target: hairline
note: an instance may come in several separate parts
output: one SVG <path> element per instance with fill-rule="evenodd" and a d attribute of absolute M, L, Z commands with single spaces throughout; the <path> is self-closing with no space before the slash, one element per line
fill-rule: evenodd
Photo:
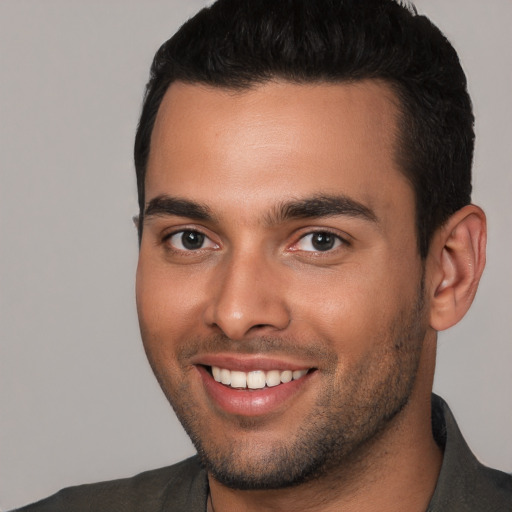
<path fill-rule="evenodd" d="M 395 131 L 393 138 L 392 158 L 396 164 L 398 171 L 405 177 L 413 192 L 414 198 L 414 213 L 418 251 L 422 259 L 426 259 L 426 254 L 422 254 L 420 235 L 421 231 L 418 216 L 418 204 L 419 196 L 406 162 L 408 156 L 405 149 L 407 135 L 406 130 L 407 121 L 413 115 L 408 110 L 403 97 L 407 92 L 405 87 L 396 80 L 379 76 L 371 77 L 371 76 L 356 78 L 351 77 L 335 79 L 331 79 L 324 77 L 307 77 L 300 79 L 288 76 L 284 74 L 273 73 L 265 77 L 244 80 L 237 83 L 224 84 L 206 80 L 188 79 L 184 77 L 176 77 L 170 80 L 161 96 L 156 112 L 152 120 L 148 152 L 143 171 L 143 182 L 144 200 L 139 212 L 140 219 L 139 228 L 139 246 L 142 238 L 143 221 L 146 204 L 146 191 L 145 184 L 147 173 L 147 168 L 150 157 L 155 125 L 164 99 L 174 84 L 179 84 L 202 87 L 209 89 L 222 90 L 236 94 L 243 94 L 266 84 L 273 83 L 291 84 L 300 86 L 317 85 L 355 85 L 366 82 L 376 83 L 383 86 L 383 91 L 387 91 L 387 99 L 393 104 L 396 115 L 394 121 Z"/>

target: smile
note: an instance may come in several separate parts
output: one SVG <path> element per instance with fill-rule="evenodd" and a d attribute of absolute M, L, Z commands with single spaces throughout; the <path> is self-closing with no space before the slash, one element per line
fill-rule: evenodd
<path fill-rule="evenodd" d="M 293 401 L 312 388 L 312 383 L 316 382 L 318 372 L 316 367 L 305 367 L 296 363 L 259 358 L 241 358 L 224 355 L 222 356 L 204 356 L 194 364 L 211 404 L 228 414 L 236 416 L 264 416 L 282 411 L 286 411 Z"/>
<path fill-rule="evenodd" d="M 308 373 L 308 369 L 294 370 L 269 370 L 271 371 L 256 370 L 248 372 L 238 371 L 212 366 L 211 372 L 215 381 L 236 389 L 262 389 L 266 387 L 273 387 L 291 382 L 293 380 L 299 380 Z"/>

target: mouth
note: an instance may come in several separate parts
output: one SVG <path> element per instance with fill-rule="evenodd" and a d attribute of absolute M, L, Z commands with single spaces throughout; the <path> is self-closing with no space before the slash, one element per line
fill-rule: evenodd
<path fill-rule="evenodd" d="M 265 388 L 271 388 L 294 381 L 301 379 L 315 369 L 283 370 L 278 369 L 266 371 L 262 370 L 255 370 L 247 372 L 222 368 L 215 366 L 211 366 L 206 368 L 214 379 L 217 382 L 234 389 L 244 389 L 259 390 Z"/>
<path fill-rule="evenodd" d="M 306 368 L 276 361 L 243 359 L 225 357 L 213 359 L 222 359 L 224 364 L 220 361 L 196 362 L 195 365 L 211 404 L 217 409 L 234 416 L 267 417 L 271 414 L 285 411 L 308 390 L 312 390 L 312 383 L 316 381 L 317 368 Z"/>

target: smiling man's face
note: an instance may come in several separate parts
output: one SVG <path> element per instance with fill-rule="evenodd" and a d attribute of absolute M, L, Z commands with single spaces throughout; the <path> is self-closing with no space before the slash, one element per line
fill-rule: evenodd
<path fill-rule="evenodd" d="M 144 346 L 156 376 L 213 477 L 234 488 L 279 488 L 316 477 L 362 452 L 367 444 L 390 430 L 418 397 L 418 367 L 422 365 L 424 340 L 430 336 L 423 290 L 423 265 L 417 250 L 413 190 L 395 161 L 397 111 L 390 88 L 381 83 L 298 85 L 282 82 L 271 82 L 240 92 L 180 83 L 172 84 L 160 108 L 154 128 L 146 179 L 146 208 L 137 277 L 137 303 Z"/>

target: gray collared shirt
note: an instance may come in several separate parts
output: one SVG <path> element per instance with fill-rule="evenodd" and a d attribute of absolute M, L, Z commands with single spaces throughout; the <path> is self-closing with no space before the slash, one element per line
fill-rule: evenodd
<path fill-rule="evenodd" d="M 23 512 L 207 512 L 208 483 L 206 472 L 201 466 L 196 456 L 175 465 L 143 473 L 135 477 L 68 488 L 46 499 L 18 510 Z M 447 404 L 438 396 L 432 394 L 432 420 L 434 437 L 444 451 L 443 463 L 433 497 L 426 512 L 512 512 L 512 476 L 483 466 L 470 451 Z"/>
<path fill-rule="evenodd" d="M 442 466 L 434 494 L 426 512 L 434 512 L 451 511 L 458 512 L 512 512 L 512 475 L 485 467 L 477 460 L 468 447 L 446 402 L 436 395 L 432 395 L 432 420 L 434 436 L 438 444 L 443 447 L 444 453 Z"/>

